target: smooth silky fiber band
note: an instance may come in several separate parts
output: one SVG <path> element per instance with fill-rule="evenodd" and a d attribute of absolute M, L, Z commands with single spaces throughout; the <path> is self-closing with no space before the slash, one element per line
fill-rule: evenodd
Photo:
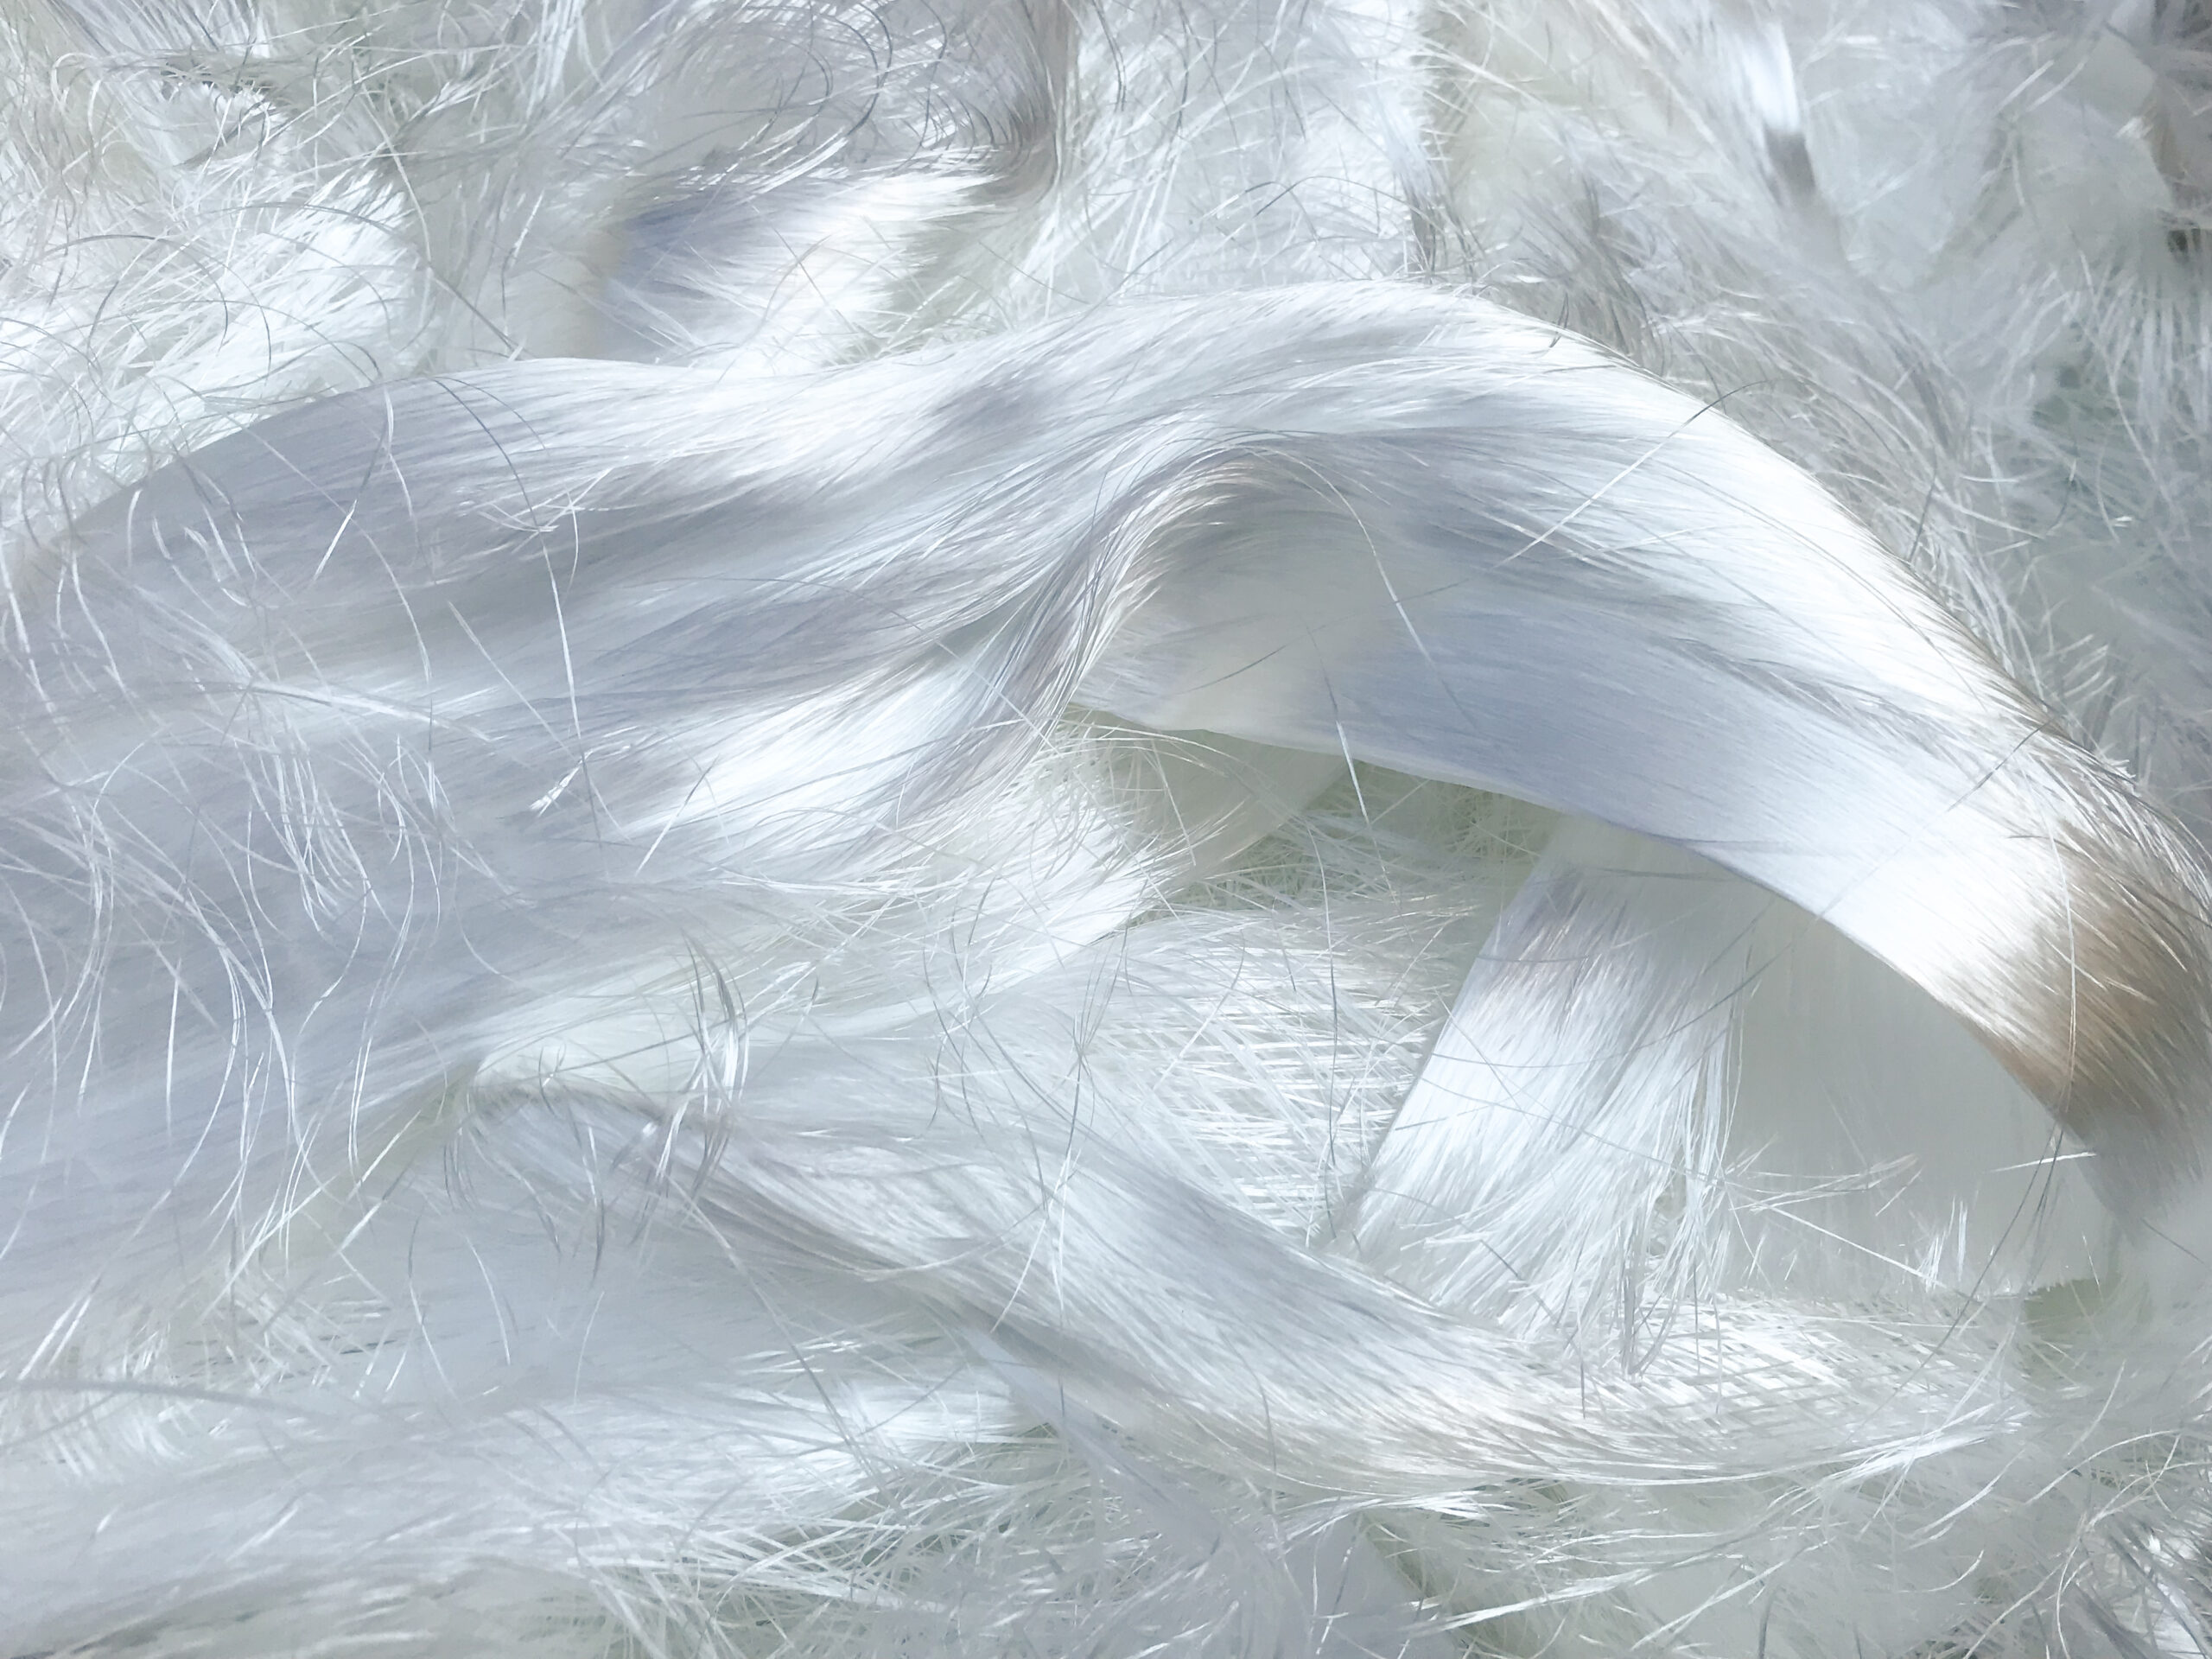
<path fill-rule="evenodd" d="M 366 391 L 284 415 L 176 465 L 86 521 L 67 565 L 16 576 L 16 751 L 46 781 L 11 785 L 18 961 L 49 961 L 89 904 L 102 995 L 54 1009 L 19 993 L 0 1008 L 15 1052 L 50 1050 L 54 1130 L 10 1179 L 48 1190 L 122 1120 L 161 1117 L 182 1143 L 285 1159 L 453 1071 L 561 974 L 580 938 L 613 963 L 665 951 L 664 921 L 747 912 L 775 887 L 859 881 L 1001 772 L 1071 697 L 1160 728 L 1197 728 L 1475 783 L 1675 842 L 1819 914 L 1934 995 L 2140 1192 L 2190 1158 L 2209 1022 L 2201 877 L 2177 834 L 2050 724 L 1916 580 L 1802 474 L 1726 421 L 1566 335 L 1479 302 L 1369 286 L 1154 305 L 756 393 L 700 371 L 556 362 Z M 133 893 L 158 910 L 182 889 L 207 925 L 182 945 L 131 931 Z M 111 1034 L 152 1018 L 181 1034 L 149 1052 Z M 194 1162 L 227 1188 L 232 1155 Z M 117 855 L 140 882 L 99 874 Z"/>

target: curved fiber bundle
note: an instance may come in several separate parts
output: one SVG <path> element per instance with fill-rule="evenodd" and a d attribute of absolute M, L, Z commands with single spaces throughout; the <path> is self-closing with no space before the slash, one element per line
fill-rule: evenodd
<path fill-rule="evenodd" d="M 2177 0 L 0 0 L 0 1656 L 61 1659 L 911 1656 L 1771 1656 L 2212 1655 L 2212 11 Z"/>

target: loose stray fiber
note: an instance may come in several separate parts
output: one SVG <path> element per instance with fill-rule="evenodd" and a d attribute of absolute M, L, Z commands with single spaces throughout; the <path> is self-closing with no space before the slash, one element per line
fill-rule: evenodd
<path fill-rule="evenodd" d="M 2195 0 L 0 0 L 0 1655 L 448 1656 L 2163 1656 L 2212 1652 L 2212 24 Z"/>

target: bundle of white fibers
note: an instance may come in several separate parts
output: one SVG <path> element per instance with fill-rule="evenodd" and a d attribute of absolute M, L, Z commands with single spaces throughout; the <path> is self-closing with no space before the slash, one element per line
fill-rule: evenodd
<path fill-rule="evenodd" d="M 1941 1656 L 2212 1655 L 2212 11 L 2178 0 L 0 0 L 0 1656 L 582 1659 L 956 1655 Z"/>

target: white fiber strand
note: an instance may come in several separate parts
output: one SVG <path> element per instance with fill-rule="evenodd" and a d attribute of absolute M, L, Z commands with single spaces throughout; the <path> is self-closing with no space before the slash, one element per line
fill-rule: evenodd
<path fill-rule="evenodd" d="M 0 0 L 0 1655 L 468 1659 L 913 1655 L 2043 1656 L 2212 1654 L 2212 870 L 2211 26 L 2198 0 Z"/>

